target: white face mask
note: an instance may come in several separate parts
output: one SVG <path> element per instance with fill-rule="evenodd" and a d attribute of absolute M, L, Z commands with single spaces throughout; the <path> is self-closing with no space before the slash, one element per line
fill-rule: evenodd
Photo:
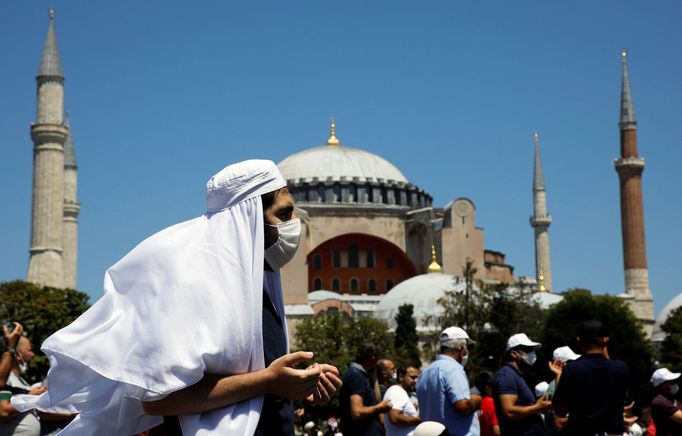
<path fill-rule="evenodd" d="M 265 250 L 264 255 L 267 262 L 273 270 L 279 270 L 287 263 L 292 260 L 297 250 L 301 233 L 301 224 L 300 219 L 296 218 L 276 225 L 266 224 L 267 226 L 276 227 L 278 231 L 278 240 L 272 245 Z"/>
<path fill-rule="evenodd" d="M 24 362 L 21 362 L 19 365 L 19 369 L 21 374 L 25 374 L 27 372 L 28 368 L 28 364 Z"/>
<path fill-rule="evenodd" d="M 533 366 L 537 359 L 537 357 L 535 351 L 530 351 L 530 352 L 522 354 L 522 358 L 529 366 Z"/>
<path fill-rule="evenodd" d="M 679 385 L 677 384 L 672 384 L 670 387 L 670 392 L 672 396 L 678 395 L 677 394 L 679 390 Z"/>
<path fill-rule="evenodd" d="M 468 349 L 466 355 L 462 356 L 462 353 L 464 349 L 463 347 L 462 349 L 460 349 L 461 362 L 460 363 L 462 366 L 463 367 L 467 365 L 469 356 Z"/>

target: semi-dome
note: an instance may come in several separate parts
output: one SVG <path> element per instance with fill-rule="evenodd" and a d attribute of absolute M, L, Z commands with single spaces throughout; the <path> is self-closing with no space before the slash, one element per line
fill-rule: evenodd
<path fill-rule="evenodd" d="M 438 330 L 440 326 L 440 318 L 443 310 L 438 300 L 446 295 L 448 291 L 459 292 L 465 292 L 466 284 L 463 279 L 442 273 L 429 273 L 413 277 L 398 284 L 386 294 L 376 308 L 374 317 L 387 323 L 390 329 L 396 329 L 395 317 L 400 306 L 406 304 L 412 304 L 414 309 L 413 315 L 419 333 L 426 333 Z"/>
<path fill-rule="evenodd" d="M 681 306 L 682 306 L 682 293 L 680 293 L 669 302 L 663 309 L 655 321 L 652 334 L 652 342 L 662 342 L 665 338 L 666 334 L 661 328 L 671 313 L 673 311 Z"/>

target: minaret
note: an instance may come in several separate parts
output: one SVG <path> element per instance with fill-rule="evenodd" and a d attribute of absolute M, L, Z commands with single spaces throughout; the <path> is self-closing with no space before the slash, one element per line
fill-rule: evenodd
<path fill-rule="evenodd" d="M 615 160 L 615 168 L 619 176 L 622 232 L 625 281 L 625 292 L 632 298 L 630 302 L 631 308 L 637 317 L 644 322 L 647 335 L 651 334 L 653 322 L 653 301 L 649 286 L 645 242 L 641 176 L 644 169 L 644 159 L 638 156 L 637 143 L 636 119 L 632 99 L 627 66 L 627 53 L 622 51 L 622 76 L 620 125 L 620 145 L 621 157 Z"/>
<path fill-rule="evenodd" d="M 78 217 L 80 209 L 80 205 L 77 199 L 77 166 L 70 120 L 69 112 L 67 110 L 66 115 L 66 126 L 68 130 L 68 134 L 64 146 L 64 203 L 63 226 L 63 287 L 67 288 L 76 289 L 77 280 Z"/>
<path fill-rule="evenodd" d="M 552 282 L 548 228 L 551 224 L 552 218 L 547 212 L 546 192 L 539 151 L 539 136 L 538 131 L 534 132 L 535 154 L 534 162 L 533 195 L 534 214 L 530 219 L 530 224 L 534 228 L 535 244 L 536 279 L 538 284 L 538 291 L 553 291 Z"/>
<path fill-rule="evenodd" d="M 33 177 L 30 256 L 27 280 L 38 284 L 59 287 L 63 287 L 62 259 L 64 200 L 64 144 L 69 130 L 63 125 L 63 106 L 64 78 L 54 28 L 54 11 L 50 10 L 50 22 L 40 65 L 36 78 L 37 84 L 37 109 L 36 122 L 31 125 L 31 136 L 34 143 L 33 168 Z"/>

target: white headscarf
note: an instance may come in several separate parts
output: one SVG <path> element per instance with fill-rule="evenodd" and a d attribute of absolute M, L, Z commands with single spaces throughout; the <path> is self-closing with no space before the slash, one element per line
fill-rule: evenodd
<path fill-rule="evenodd" d="M 263 211 L 260 195 L 285 187 L 285 182 L 274 163 L 262 160 L 251 160 L 228 166 L 207 182 L 207 213 L 201 217 L 169 227 L 146 239 L 105 273 L 103 297 L 73 323 L 48 338 L 41 348 L 50 359 L 51 368 L 48 374 L 49 391 L 40 397 L 28 396 L 12 400 L 17 409 L 76 410 L 80 414 L 60 435 L 120 435 L 133 434 L 161 423 L 161 418 L 144 414 L 140 400 L 158 400 L 173 392 L 197 383 L 206 374 L 239 374 L 264 368 L 262 333 L 262 289 L 282 300 L 279 273 L 271 273 L 264 282 Z M 194 435 L 253 435 L 259 419 L 263 398 L 258 396 L 209 413 L 180 417 L 183 434 Z"/>

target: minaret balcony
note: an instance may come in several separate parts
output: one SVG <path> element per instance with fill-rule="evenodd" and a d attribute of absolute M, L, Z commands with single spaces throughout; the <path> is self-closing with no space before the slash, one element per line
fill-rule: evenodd
<path fill-rule="evenodd" d="M 644 158 L 640 157 L 629 157 L 625 158 L 619 158 L 614 160 L 614 164 L 616 169 L 623 168 L 644 168 L 645 164 Z"/>
<path fill-rule="evenodd" d="M 530 223 L 532 227 L 547 227 L 551 224 L 552 220 L 551 216 L 549 215 L 536 215 L 530 217 Z"/>
<path fill-rule="evenodd" d="M 68 128 L 61 124 L 33 124 L 31 127 L 31 136 L 36 146 L 46 143 L 51 143 L 64 144 L 68 134 Z"/>

